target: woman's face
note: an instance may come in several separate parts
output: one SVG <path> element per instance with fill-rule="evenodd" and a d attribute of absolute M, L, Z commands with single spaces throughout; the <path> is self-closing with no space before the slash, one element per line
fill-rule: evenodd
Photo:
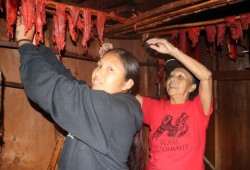
<path fill-rule="evenodd" d="M 169 77 L 166 82 L 166 88 L 167 92 L 170 97 L 177 96 L 184 98 L 186 101 L 188 98 L 189 93 L 193 91 L 196 87 L 196 85 L 192 83 L 192 76 L 186 69 L 182 68 L 176 68 L 171 72 Z"/>
<path fill-rule="evenodd" d="M 131 82 L 131 79 L 128 81 L 125 80 L 125 69 L 123 64 L 120 60 L 119 56 L 117 54 L 113 53 L 106 53 L 97 64 L 97 66 L 94 70 L 92 74 L 92 89 L 97 90 L 102 90 L 106 92 L 111 94 L 116 93 L 123 92 L 127 90 L 133 86 L 127 82 Z"/>

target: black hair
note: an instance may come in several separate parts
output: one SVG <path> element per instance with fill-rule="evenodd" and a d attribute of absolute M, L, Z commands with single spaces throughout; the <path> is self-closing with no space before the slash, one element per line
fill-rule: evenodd
<path fill-rule="evenodd" d="M 147 158 L 147 152 L 148 144 L 147 146 L 145 141 L 144 143 L 144 138 L 146 132 L 144 132 L 143 128 L 138 132 L 137 132 L 134 138 L 133 143 L 131 147 L 131 148 L 128 159 L 128 164 L 129 170 L 145 170 Z"/>
<path fill-rule="evenodd" d="M 192 83 L 195 84 L 196 84 L 196 88 L 191 92 L 189 93 L 188 100 L 192 100 L 198 95 L 199 85 L 199 79 L 192 73 L 188 70 L 187 71 L 191 74 L 192 78 Z"/>
<path fill-rule="evenodd" d="M 137 94 L 138 90 L 139 90 L 140 74 L 139 64 L 135 56 L 131 53 L 121 48 L 113 48 L 115 49 L 110 49 L 104 53 L 104 55 L 108 53 L 113 53 L 118 55 L 125 68 L 125 80 L 133 79 L 134 83 L 134 84 L 130 91 L 131 94 Z M 142 128 L 140 131 L 135 134 L 134 138 L 129 155 L 128 160 L 128 166 L 130 170 L 144 170 L 146 159 L 145 153 L 144 142 L 143 133 Z"/>
<path fill-rule="evenodd" d="M 138 92 L 139 88 L 140 73 L 139 64 L 135 56 L 131 53 L 126 50 L 125 50 L 121 48 L 113 48 L 115 49 L 110 49 L 104 53 L 104 55 L 108 53 L 113 53 L 118 55 L 120 59 L 124 66 L 126 72 L 125 75 L 125 80 L 127 80 L 132 79 L 134 82 L 134 84 L 130 91 L 130 93 L 135 94 Z"/>

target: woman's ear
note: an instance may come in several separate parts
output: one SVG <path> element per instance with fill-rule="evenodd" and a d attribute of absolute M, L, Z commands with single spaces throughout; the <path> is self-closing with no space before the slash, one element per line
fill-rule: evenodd
<path fill-rule="evenodd" d="M 131 79 L 129 79 L 129 80 L 125 82 L 125 84 L 122 89 L 123 91 L 127 91 L 127 90 L 131 89 L 134 84 L 134 81 Z"/>
<path fill-rule="evenodd" d="M 197 87 L 197 85 L 196 84 L 192 84 L 190 90 L 189 91 L 190 93 L 194 91 Z"/>

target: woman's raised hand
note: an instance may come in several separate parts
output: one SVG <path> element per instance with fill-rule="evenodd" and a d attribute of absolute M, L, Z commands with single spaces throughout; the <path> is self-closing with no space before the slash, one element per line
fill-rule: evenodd
<path fill-rule="evenodd" d="M 113 45 L 110 43 L 103 43 L 99 50 L 99 54 L 100 58 L 104 55 L 104 53 L 110 49 L 113 49 Z"/>
<path fill-rule="evenodd" d="M 24 21 L 22 16 L 18 16 L 17 18 L 16 27 L 16 41 L 17 41 L 19 46 L 20 46 L 27 43 L 32 43 L 33 41 L 35 30 L 34 24 L 33 26 L 25 35 L 25 28 Z"/>
<path fill-rule="evenodd" d="M 146 42 L 150 48 L 151 48 L 163 54 L 166 54 L 173 55 L 173 53 L 177 48 L 175 47 L 169 42 L 167 40 L 163 38 L 153 38 L 146 41 Z"/>

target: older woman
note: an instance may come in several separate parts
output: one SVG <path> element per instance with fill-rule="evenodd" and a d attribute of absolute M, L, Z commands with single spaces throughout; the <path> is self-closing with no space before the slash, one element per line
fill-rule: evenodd
<path fill-rule="evenodd" d="M 141 104 L 143 111 L 144 119 L 144 123 L 150 126 L 149 140 L 150 150 L 150 158 L 147 166 L 147 170 L 200 170 L 204 169 L 203 161 L 206 137 L 206 131 L 211 113 L 212 113 L 212 76 L 210 71 L 200 63 L 183 53 L 171 44 L 166 39 L 158 38 L 154 38 L 147 41 L 149 47 L 161 53 L 174 57 L 166 62 L 166 73 L 170 73 L 165 82 L 166 90 L 170 100 L 156 100 L 138 95 L 137 98 Z"/>

